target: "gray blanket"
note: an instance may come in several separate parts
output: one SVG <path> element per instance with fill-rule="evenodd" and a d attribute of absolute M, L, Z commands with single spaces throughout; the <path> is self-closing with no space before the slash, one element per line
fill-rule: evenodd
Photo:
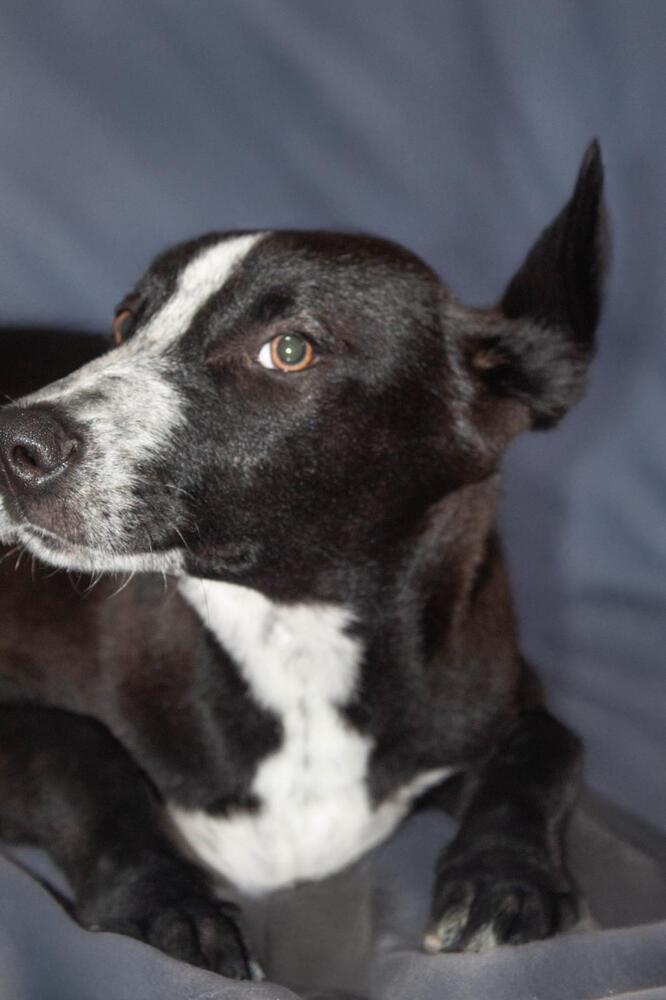
<path fill-rule="evenodd" d="M 526 648 L 545 676 L 553 706 L 586 740 L 588 782 L 615 802 L 666 831 L 665 526 L 666 322 L 666 119 L 664 115 L 666 6 L 659 0 L 335 0 L 225 0 L 224 4 L 174 0 L 6 0 L 0 11 L 0 322 L 62 323 L 101 329 L 150 256 L 170 242 L 216 227 L 316 226 L 373 230 L 403 241 L 432 262 L 466 301 L 490 301 L 568 192 L 582 151 L 593 134 L 600 136 L 606 160 L 615 251 L 600 347 L 589 396 L 555 433 L 517 441 L 508 459 L 504 521 Z M 269 973 L 296 992 L 335 987 L 395 1000 L 571 1000 L 641 992 L 641 1000 L 666 995 L 666 934 L 663 881 L 654 859 L 662 848 L 638 826 L 595 811 L 578 819 L 574 848 L 578 877 L 588 885 L 593 916 L 601 924 L 555 940 L 482 956 L 425 957 L 416 950 L 432 856 L 447 827 L 441 816 L 418 816 L 351 874 L 249 907 L 249 929 Z M 30 876 L 0 859 L 0 1000 L 180 1000 L 290 996 L 283 987 L 232 984 L 178 964 L 131 940 L 83 933 Z"/>
<path fill-rule="evenodd" d="M 367 998 L 374 1000 L 531 1000 L 595 1000 L 666 984 L 666 840 L 640 823 L 595 800 L 585 801 L 576 814 L 570 836 L 570 861 L 590 907 L 575 931 L 548 941 L 476 955 L 428 956 L 419 950 L 420 937 L 426 921 L 433 862 L 442 841 L 452 830 L 451 821 L 438 812 L 417 813 L 390 841 L 341 875 L 258 900 L 243 900 L 248 937 L 270 981 L 258 985 L 233 983 L 169 959 L 147 946 L 112 934 L 83 932 L 68 916 L 62 906 L 25 869 L 34 871 L 65 894 L 67 888 L 43 856 L 34 851 L 12 851 L 19 865 L 0 860 L 0 1000 L 256 1000 Z"/>

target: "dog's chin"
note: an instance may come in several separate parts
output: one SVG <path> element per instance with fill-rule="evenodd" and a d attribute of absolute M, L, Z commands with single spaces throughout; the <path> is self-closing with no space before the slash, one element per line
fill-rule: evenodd
<path fill-rule="evenodd" d="M 154 572 L 178 575 L 183 572 L 184 552 L 177 548 L 153 552 L 129 552 L 125 553 L 93 548 L 69 541 L 45 529 L 31 525 L 22 525 L 13 531 L 8 541 L 19 542 L 33 555 L 51 566 L 85 573 Z"/>

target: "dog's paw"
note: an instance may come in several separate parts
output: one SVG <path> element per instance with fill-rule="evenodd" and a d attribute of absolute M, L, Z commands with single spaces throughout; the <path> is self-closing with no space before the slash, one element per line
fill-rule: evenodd
<path fill-rule="evenodd" d="M 261 979 L 259 967 L 250 957 L 237 921 L 238 909 L 231 904 L 217 900 L 211 891 L 196 880 L 175 893 L 173 880 L 157 881 L 152 876 L 133 873 L 126 878 L 108 884 L 80 903 L 76 909 L 78 918 L 87 929 L 120 933 L 148 943 L 176 959 L 216 972 L 233 979 Z"/>
<path fill-rule="evenodd" d="M 202 904 L 202 900 L 185 900 L 181 904 L 143 915 L 140 920 L 128 920 L 110 921 L 106 927 L 100 928 L 138 938 L 179 960 L 214 971 L 232 979 L 251 979 L 253 968 L 236 922 L 220 907 L 210 903 Z"/>
<path fill-rule="evenodd" d="M 443 866 L 436 881 L 430 925 L 424 939 L 424 949 L 431 953 L 446 951 L 482 952 L 506 943 L 514 945 L 544 938 L 569 927 L 576 921 L 578 912 L 577 896 L 567 877 L 544 860 L 522 855 L 518 849 L 489 852 L 469 857 L 462 863 Z"/>

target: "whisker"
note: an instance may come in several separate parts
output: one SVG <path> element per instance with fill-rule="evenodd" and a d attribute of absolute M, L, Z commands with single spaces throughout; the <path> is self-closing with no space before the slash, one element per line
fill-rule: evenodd
<path fill-rule="evenodd" d="M 110 599 L 115 597 L 123 591 L 129 584 L 136 574 L 136 570 L 132 569 L 128 574 L 126 578 L 116 590 L 111 594 L 107 596 L 106 600 L 110 600 Z"/>
<path fill-rule="evenodd" d="M 82 597 L 81 585 L 82 573 L 79 571 L 67 570 L 67 576 L 70 584 L 77 595 Z M 76 579 L 74 575 L 74 574 L 76 574 Z"/>
<path fill-rule="evenodd" d="M 191 550 L 183 535 L 181 530 L 176 526 L 174 526 L 174 530 L 180 539 L 186 551 L 191 553 Z"/>
<path fill-rule="evenodd" d="M 147 528 L 144 528 L 144 532 L 147 540 L 148 546 L 148 550 L 151 556 L 154 556 L 154 551 L 151 537 L 149 532 Z M 163 580 L 163 592 L 166 593 L 168 588 L 167 581 L 167 576 L 164 570 L 159 570 L 162 576 Z"/>
<path fill-rule="evenodd" d="M 196 499 L 193 494 L 176 484 L 166 482 L 163 483 L 164 487 L 180 493 L 184 496 L 193 501 L 197 500 Z"/>
<path fill-rule="evenodd" d="M 97 571 L 96 575 L 93 573 L 90 584 L 84 591 L 84 595 L 89 594 L 100 582 L 105 574 L 104 575 L 104 571 L 100 570 L 101 571 Z"/>
<path fill-rule="evenodd" d="M 204 600 L 206 625 L 207 624 L 209 630 L 212 631 L 210 609 L 208 600 L 206 587 L 203 579 L 200 579 L 200 583 Z"/>
<path fill-rule="evenodd" d="M 7 551 L 0 559 L 0 565 L 18 552 L 21 547 L 21 544 L 17 544 Z"/>

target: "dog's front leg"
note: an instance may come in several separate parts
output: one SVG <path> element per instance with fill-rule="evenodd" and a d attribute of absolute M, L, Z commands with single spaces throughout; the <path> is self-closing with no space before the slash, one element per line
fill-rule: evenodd
<path fill-rule="evenodd" d="M 230 906 L 217 901 L 202 872 L 181 856 L 167 831 L 163 809 L 145 777 L 122 747 L 103 726 L 92 720 L 51 708 L 0 705 L 0 839 L 37 844 L 47 850 L 65 873 L 75 894 L 75 913 L 84 926 L 127 934 L 147 942 L 177 958 L 237 978 L 248 978 L 250 974 L 246 951 Z"/>
<path fill-rule="evenodd" d="M 480 951 L 505 943 L 521 943 L 548 936 L 575 923 L 578 911 L 576 894 L 563 859 L 563 834 L 577 792 L 582 751 L 577 737 L 544 710 L 526 712 L 519 716 L 510 733 L 481 772 L 464 811 L 458 833 L 438 861 L 430 927 L 423 943 L 427 951 Z"/>

